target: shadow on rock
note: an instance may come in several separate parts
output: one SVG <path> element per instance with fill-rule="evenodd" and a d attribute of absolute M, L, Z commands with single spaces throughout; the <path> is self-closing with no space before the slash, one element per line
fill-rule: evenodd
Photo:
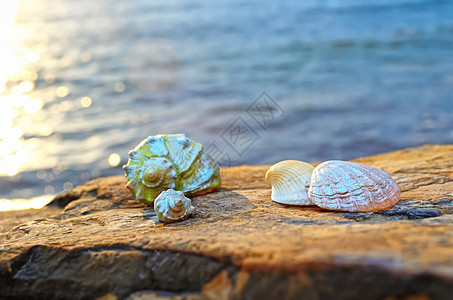
<path fill-rule="evenodd" d="M 196 208 L 192 216 L 187 217 L 178 222 L 172 223 L 167 223 L 166 226 L 187 226 L 205 222 L 209 222 L 234 216 L 247 213 L 254 209 L 255 205 L 251 203 L 249 199 L 246 197 L 229 189 L 221 188 L 220 190 L 203 195 L 191 197 L 193 206 Z M 143 209 L 143 217 L 156 222 L 157 223 L 162 223 L 158 219 L 152 207 Z"/>

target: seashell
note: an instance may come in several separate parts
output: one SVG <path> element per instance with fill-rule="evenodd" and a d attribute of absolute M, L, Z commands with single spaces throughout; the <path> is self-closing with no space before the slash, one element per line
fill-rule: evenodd
<path fill-rule="evenodd" d="M 179 191 L 175 191 L 174 189 L 170 189 L 160 193 L 158 197 L 154 201 L 154 210 L 156 214 L 160 221 L 167 223 L 175 222 L 180 220 L 187 216 L 191 215 L 194 210 L 190 199 L 184 196 L 183 192 Z"/>
<path fill-rule="evenodd" d="M 312 174 L 308 195 L 311 201 L 318 206 L 326 209 L 333 210 L 355 212 L 371 212 L 389 209 L 400 200 L 400 188 L 389 174 L 379 169 L 357 163 L 342 161 L 327 161 L 317 166 L 314 170 Z"/>
<path fill-rule="evenodd" d="M 202 145 L 188 138 L 183 134 L 161 134 L 163 135 L 150 136 L 137 145 L 135 149 L 130 151 L 128 163 L 122 168 L 125 170 L 128 181 L 126 186 L 134 195 L 137 200 L 148 204 L 152 204 L 155 198 L 163 191 L 169 189 L 174 189 L 182 192 L 189 196 L 204 194 L 220 188 L 221 182 L 219 167 L 217 163 L 205 152 Z"/>
<path fill-rule="evenodd" d="M 267 172 L 265 178 L 268 185 L 272 187 L 271 199 L 276 202 L 284 204 L 297 205 L 313 205 L 309 198 L 307 193 L 310 181 L 311 175 L 314 169 L 312 165 L 301 161 L 291 160 L 285 160 L 273 165 Z"/>

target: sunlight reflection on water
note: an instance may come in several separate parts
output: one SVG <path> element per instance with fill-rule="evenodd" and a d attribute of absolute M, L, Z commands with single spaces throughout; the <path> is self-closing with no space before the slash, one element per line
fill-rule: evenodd
<path fill-rule="evenodd" d="M 15 26 L 15 18 L 17 11 L 17 1 L 13 0 L 3 0 L 0 4 L 0 60 L 1 64 L 0 69 L 0 175 L 4 175 L 13 176 L 22 171 L 30 158 L 31 154 L 24 144 L 23 131 L 21 127 L 15 125 L 14 119 L 21 114 L 26 114 L 31 115 L 39 112 L 44 103 L 39 99 L 28 96 L 27 93 L 34 89 L 34 82 L 37 78 L 36 71 L 28 69 L 27 64 L 39 60 L 39 55 L 35 52 L 27 52 L 25 55 L 21 56 L 16 53 L 18 40 L 20 41 L 20 32 Z M 30 199 L 0 199 L 0 211 L 29 208 L 40 208 L 50 201 L 49 196 L 41 196 L 41 197 Z"/>
<path fill-rule="evenodd" d="M 13 0 L 7 0 L 0 3 L 0 60 L 2 63 L 0 70 L 0 87 L 1 92 L 0 97 L 0 175 L 4 174 L 9 176 L 13 176 L 24 169 L 23 167 L 30 157 L 30 153 L 24 145 L 23 132 L 22 128 L 15 125 L 14 120 L 20 114 L 35 114 L 41 109 L 43 104 L 41 100 L 29 96 L 26 94 L 34 89 L 34 82 L 26 79 L 36 80 L 36 72 L 27 69 L 28 63 L 38 60 L 39 56 L 32 52 L 24 56 L 16 55 L 15 50 L 17 41 L 20 37 L 17 29 L 14 25 L 14 20 L 17 10 L 17 2 Z"/>
<path fill-rule="evenodd" d="M 45 195 L 43 196 L 35 197 L 28 199 L 0 199 L 0 211 L 18 210 L 29 209 L 39 209 L 43 207 L 47 204 L 52 200 L 53 196 L 49 195 Z"/>

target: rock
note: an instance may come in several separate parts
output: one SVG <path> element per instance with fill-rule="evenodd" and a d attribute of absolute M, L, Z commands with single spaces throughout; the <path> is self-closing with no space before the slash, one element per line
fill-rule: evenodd
<path fill-rule="evenodd" d="M 263 178 L 268 166 L 244 166 L 222 169 L 223 187 L 217 192 L 192 198 L 196 210 L 193 216 L 179 223 L 165 224 L 159 222 L 152 208 L 135 201 L 126 189 L 124 176 L 95 179 L 55 198 L 51 206 L 38 211 L 4 212 L 0 214 L 1 237 L 0 258 L 0 298 L 17 299 L 27 298 L 80 299 L 365 299 L 451 299 L 453 290 L 453 145 L 417 147 L 358 159 L 354 161 L 381 168 L 391 174 L 402 189 L 402 200 L 392 209 L 374 213 L 345 213 L 326 211 L 314 206 L 308 207 L 286 206 L 270 201 L 270 191 Z"/>

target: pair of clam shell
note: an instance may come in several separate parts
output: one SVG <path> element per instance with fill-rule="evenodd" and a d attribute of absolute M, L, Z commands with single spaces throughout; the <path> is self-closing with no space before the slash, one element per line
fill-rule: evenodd
<path fill-rule="evenodd" d="M 287 160 L 273 165 L 266 174 L 266 181 L 272 188 L 272 200 L 279 203 L 294 205 L 316 205 L 322 208 L 332 210 L 354 212 L 371 212 L 389 209 L 400 200 L 400 188 L 390 175 L 380 169 L 352 162 L 342 161 L 328 161 L 320 164 L 316 168 L 309 164 L 301 161 Z"/>

